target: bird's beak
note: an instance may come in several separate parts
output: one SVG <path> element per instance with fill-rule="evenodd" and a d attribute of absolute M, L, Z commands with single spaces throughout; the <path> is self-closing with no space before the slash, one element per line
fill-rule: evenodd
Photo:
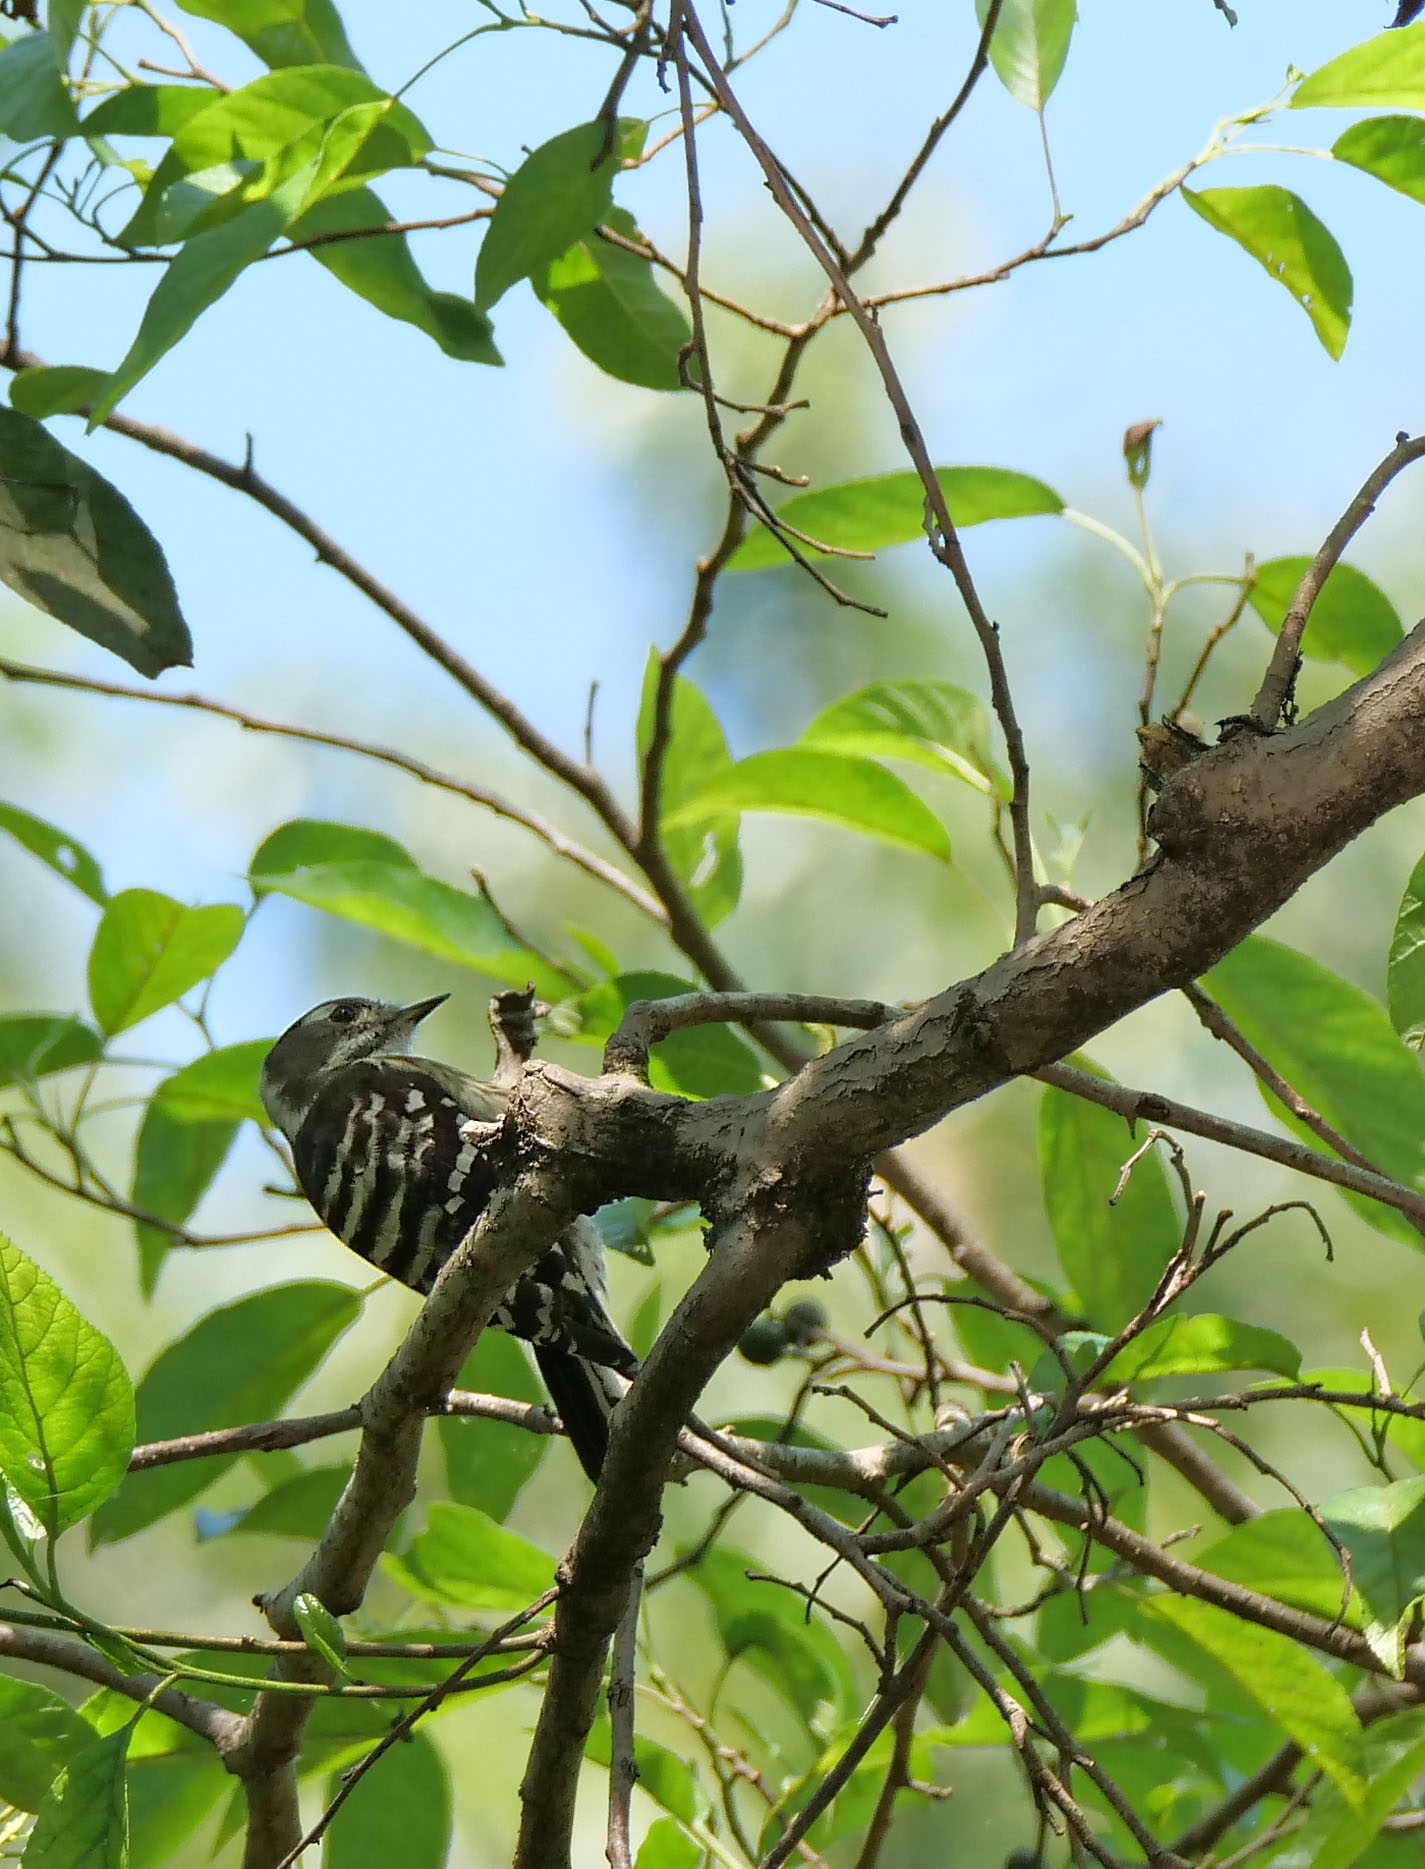
<path fill-rule="evenodd" d="M 393 1025 L 393 1036 L 398 1035 L 402 1038 L 409 1038 L 418 1025 L 449 998 L 449 994 L 443 994 L 401 1009 Z"/>

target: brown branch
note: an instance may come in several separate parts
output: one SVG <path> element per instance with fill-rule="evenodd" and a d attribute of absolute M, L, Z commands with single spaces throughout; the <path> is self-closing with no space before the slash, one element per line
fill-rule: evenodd
<path fill-rule="evenodd" d="M 777 1022 L 832 1025 L 869 1029 L 886 1022 L 898 1010 L 883 1003 L 795 993 L 697 993 L 631 1003 L 605 1048 L 603 1066 L 606 1073 L 626 1072 L 646 1082 L 650 1048 L 677 1031 L 708 1023 L 735 1023 L 750 1027 Z"/>

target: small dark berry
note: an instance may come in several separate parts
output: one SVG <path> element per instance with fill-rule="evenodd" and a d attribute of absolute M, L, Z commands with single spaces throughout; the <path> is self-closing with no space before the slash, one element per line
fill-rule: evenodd
<path fill-rule="evenodd" d="M 788 1306 L 781 1317 L 789 1341 L 800 1348 L 810 1343 L 826 1328 L 828 1320 L 825 1308 L 815 1300 L 800 1300 Z"/>
<path fill-rule="evenodd" d="M 787 1345 L 787 1331 L 782 1321 L 770 1315 L 764 1315 L 753 1322 L 741 1339 L 738 1347 L 742 1358 L 755 1365 L 768 1366 L 779 1360 Z"/>

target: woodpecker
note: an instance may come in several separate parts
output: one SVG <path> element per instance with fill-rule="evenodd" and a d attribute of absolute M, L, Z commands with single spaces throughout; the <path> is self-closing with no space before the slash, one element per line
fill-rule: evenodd
<path fill-rule="evenodd" d="M 481 1213 L 493 1189 L 493 1173 L 480 1144 L 506 1113 L 508 1092 L 442 1063 L 406 1054 L 416 1028 L 448 995 L 404 1007 L 362 998 L 328 1000 L 301 1016 L 274 1044 L 261 1067 L 260 1096 L 268 1114 L 288 1140 L 301 1189 L 325 1225 L 359 1256 L 419 1293 L 428 1294 L 441 1268 Z M 514 1286 L 492 1318 L 493 1325 L 528 1341 L 582 1466 L 596 1481 L 607 1445 L 608 1418 L 639 1364 L 608 1313 L 601 1238 L 591 1220 L 580 1217 Z"/>

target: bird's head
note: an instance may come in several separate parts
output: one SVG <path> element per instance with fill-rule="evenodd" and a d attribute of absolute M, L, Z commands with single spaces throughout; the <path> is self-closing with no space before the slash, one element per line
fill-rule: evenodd
<path fill-rule="evenodd" d="M 273 1045 L 262 1065 L 259 1088 L 263 1104 L 275 1124 L 292 1140 L 327 1075 L 370 1057 L 405 1053 L 417 1026 L 449 996 L 444 994 L 405 1007 L 354 996 L 320 1003 L 292 1024 Z"/>

